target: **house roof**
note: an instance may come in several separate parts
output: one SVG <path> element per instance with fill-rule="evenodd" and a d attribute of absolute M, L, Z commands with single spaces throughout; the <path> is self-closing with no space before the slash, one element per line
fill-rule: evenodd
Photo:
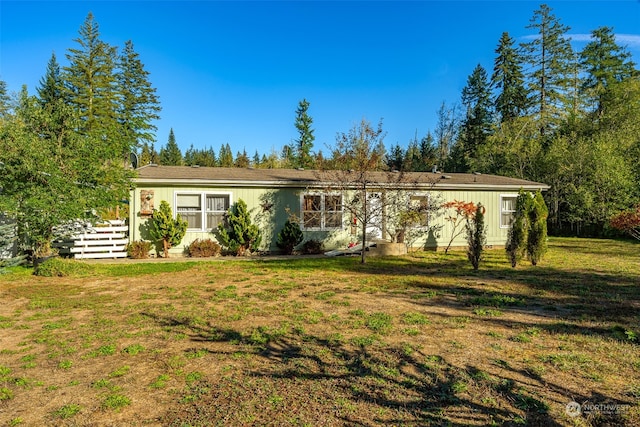
<path fill-rule="evenodd" d="M 216 167 L 170 166 L 146 165 L 136 170 L 138 176 L 133 180 L 139 185 L 224 186 L 281 188 L 282 187 L 320 187 L 337 178 L 337 171 L 327 171 L 292 169 L 230 168 Z M 546 184 L 520 179 L 494 175 L 433 172 L 411 172 L 403 173 L 401 179 L 399 173 L 387 172 L 371 172 L 368 177 L 373 186 L 406 186 L 414 188 L 434 188 L 442 190 L 453 189 L 478 190 L 517 190 L 521 188 L 528 190 L 545 190 L 549 188 Z M 348 173 L 341 170 L 341 174 Z"/>

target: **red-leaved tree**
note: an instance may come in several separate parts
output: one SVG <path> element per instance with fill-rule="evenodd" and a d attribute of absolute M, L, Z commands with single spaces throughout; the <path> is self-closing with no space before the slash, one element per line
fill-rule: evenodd
<path fill-rule="evenodd" d="M 629 234 L 636 239 L 640 240 L 640 203 L 634 210 L 624 211 L 617 214 L 610 219 L 610 223 L 612 227 L 618 230 L 625 232 Z"/>
<path fill-rule="evenodd" d="M 445 214 L 445 220 L 449 221 L 452 224 L 451 237 L 447 246 L 445 249 L 445 254 L 448 253 L 453 241 L 465 231 L 465 226 L 466 222 L 474 217 L 477 209 L 477 206 L 472 202 L 467 202 L 454 200 L 443 204 L 442 207 L 447 210 L 447 214 Z"/>

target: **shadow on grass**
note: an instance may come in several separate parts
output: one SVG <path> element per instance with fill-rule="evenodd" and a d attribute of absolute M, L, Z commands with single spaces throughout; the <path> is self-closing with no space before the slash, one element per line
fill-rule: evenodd
<path fill-rule="evenodd" d="M 194 390 L 206 390 L 194 401 L 182 399 L 183 404 L 172 408 L 162 420 L 164 425 L 207 425 L 221 422 L 228 425 L 250 424 L 255 425 L 281 425 L 287 423 L 302 425 L 406 425 L 410 426 L 441 425 L 457 426 L 497 424 L 504 425 L 520 424 L 554 426 L 563 425 L 550 414 L 550 405 L 558 403 L 542 401 L 535 389 L 553 387 L 557 393 L 568 396 L 569 392 L 558 385 L 551 385 L 524 372 L 518 373 L 530 376 L 536 385 L 530 386 L 517 383 L 507 376 L 491 375 L 470 364 L 463 368 L 452 365 L 445 358 L 408 347 L 387 346 L 374 336 L 365 346 L 290 331 L 271 334 L 265 329 L 259 335 L 208 325 L 194 325 L 185 320 L 153 316 L 161 325 L 190 329 L 192 342 L 209 343 L 209 352 L 228 361 L 230 355 L 243 354 L 243 366 L 217 378 L 204 379 L 184 392 L 186 396 L 193 396 Z M 234 350 L 222 350 L 218 344 L 230 344 Z"/>
<path fill-rule="evenodd" d="M 521 293 L 511 293 L 511 297 L 525 299 L 520 310 L 531 310 L 537 314 L 559 315 L 573 319 L 593 318 L 614 322 L 633 322 L 640 308 L 640 275 L 624 271 L 613 273 L 576 265 L 559 268 L 547 266 L 523 266 L 515 269 L 502 262 L 498 262 L 495 254 L 485 262 L 479 271 L 472 270 L 467 260 L 458 255 L 435 254 L 427 259 L 397 258 L 370 259 L 368 263 L 362 265 L 354 258 L 310 259 L 297 259 L 290 262 L 266 261 L 263 265 L 278 270 L 340 271 L 349 273 L 388 276 L 396 281 L 405 276 L 404 288 L 456 295 L 482 292 L 482 285 L 491 284 L 493 288 L 513 289 L 514 285 L 520 285 Z M 380 286 L 380 290 L 385 291 L 384 286 Z"/>

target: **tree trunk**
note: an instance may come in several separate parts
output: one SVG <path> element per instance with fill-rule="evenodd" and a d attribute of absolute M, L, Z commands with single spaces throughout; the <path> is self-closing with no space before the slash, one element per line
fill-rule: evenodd
<path fill-rule="evenodd" d="M 170 246 L 168 240 L 164 239 L 163 240 L 163 250 L 164 256 L 165 258 L 169 258 L 169 250 Z"/>

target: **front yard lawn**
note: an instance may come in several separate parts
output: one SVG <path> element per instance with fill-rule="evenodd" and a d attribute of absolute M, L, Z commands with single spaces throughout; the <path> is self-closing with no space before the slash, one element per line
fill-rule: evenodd
<path fill-rule="evenodd" d="M 547 426 L 640 425 L 640 244 L 626 241 L 552 238 L 546 258 L 536 268 L 525 263 L 512 270 L 502 250 L 489 251 L 478 272 L 474 272 L 463 253 L 416 253 L 397 258 L 371 258 L 362 266 L 357 258 L 298 258 L 266 260 L 120 264 L 88 263 L 72 277 L 33 277 L 29 269 L 16 269 L 0 278 L 0 425 L 93 425 L 184 426 L 297 425 L 301 426 L 378 425 L 542 425 Z"/>

